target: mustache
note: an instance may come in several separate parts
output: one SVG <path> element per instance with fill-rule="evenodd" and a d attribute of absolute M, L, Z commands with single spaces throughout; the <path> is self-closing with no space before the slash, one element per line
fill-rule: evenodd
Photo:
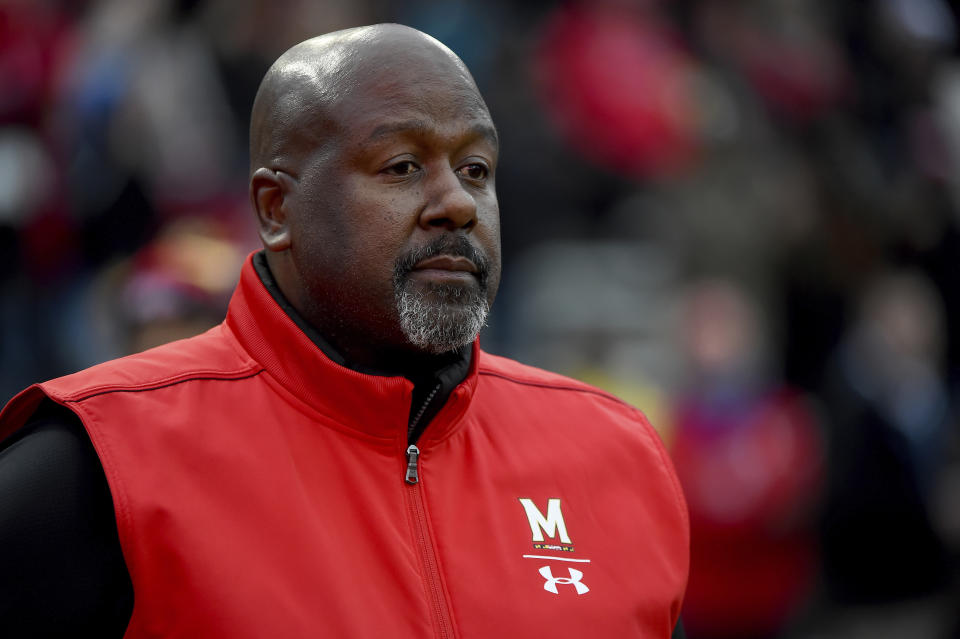
<path fill-rule="evenodd" d="M 416 264 L 426 259 L 442 255 L 462 257 L 469 259 L 477 268 L 476 276 L 482 289 L 485 289 L 490 269 L 490 262 L 484 253 L 470 242 L 465 235 L 445 235 L 438 237 L 424 246 L 415 248 L 400 256 L 396 262 L 394 272 L 394 282 L 401 282 L 414 268 Z"/>

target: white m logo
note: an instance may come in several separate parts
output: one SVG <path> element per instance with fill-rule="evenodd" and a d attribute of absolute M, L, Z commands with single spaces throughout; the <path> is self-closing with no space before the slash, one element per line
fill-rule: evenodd
<path fill-rule="evenodd" d="M 546 518 L 529 498 L 519 498 L 520 502 L 524 508 L 532 533 L 533 542 L 544 542 L 544 534 L 553 539 L 559 532 L 560 542 L 568 544 L 572 543 L 566 529 L 561 511 L 559 498 L 552 498 L 548 500 L 547 514 Z"/>
<path fill-rule="evenodd" d="M 568 568 L 569 578 L 553 576 L 550 566 L 544 566 L 539 569 L 539 573 L 543 576 L 546 581 L 544 585 L 544 589 L 555 594 L 559 594 L 557 584 L 569 584 L 575 586 L 578 595 L 582 595 L 589 592 L 589 588 L 581 582 L 583 575 L 581 571 L 572 568 Z"/>

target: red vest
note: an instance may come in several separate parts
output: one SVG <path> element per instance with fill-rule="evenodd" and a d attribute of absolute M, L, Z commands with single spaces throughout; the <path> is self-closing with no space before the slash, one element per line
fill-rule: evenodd
<path fill-rule="evenodd" d="M 22 425 L 45 395 L 73 410 L 82 420 L 102 462 L 113 495 L 120 540 L 134 588 L 135 605 L 126 637 L 263 639 L 267 637 L 406 638 L 443 637 L 470 639 L 627 637 L 668 638 L 677 619 L 688 571 L 688 521 L 682 496 L 661 442 L 640 412 L 584 384 L 482 352 L 475 345 L 470 373 L 423 433 L 416 467 L 419 483 L 407 483 L 406 430 L 412 386 L 405 378 L 368 376 L 341 367 L 326 358 L 269 296 L 248 260 L 224 323 L 204 334 L 31 387 L 13 399 L 0 416 L 0 438 Z"/>

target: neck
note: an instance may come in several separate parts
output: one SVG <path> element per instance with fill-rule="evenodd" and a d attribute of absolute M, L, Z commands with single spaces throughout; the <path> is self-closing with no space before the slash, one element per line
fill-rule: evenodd
<path fill-rule="evenodd" d="M 366 350 L 350 349 L 342 349 L 340 344 L 335 344 L 327 340 L 331 347 L 339 351 L 349 363 L 350 368 L 387 376 L 402 376 L 415 381 L 437 371 L 469 356 L 470 346 L 440 354 L 426 353 L 421 351 L 399 349 L 395 351 L 383 350 L 372 354 Z"/>

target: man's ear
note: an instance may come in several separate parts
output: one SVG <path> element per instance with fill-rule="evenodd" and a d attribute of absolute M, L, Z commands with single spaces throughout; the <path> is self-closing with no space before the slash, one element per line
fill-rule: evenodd
<path fill-rule="evenodd" d="M 282 172 L 262 167 L 254 172 L 250 180 L 250 197 L 258 218 L 259 234 L 267 250 L 278 252 L 291 248 L 291 237 L 286 200 L 293 182 L 292 177 Z"/>

